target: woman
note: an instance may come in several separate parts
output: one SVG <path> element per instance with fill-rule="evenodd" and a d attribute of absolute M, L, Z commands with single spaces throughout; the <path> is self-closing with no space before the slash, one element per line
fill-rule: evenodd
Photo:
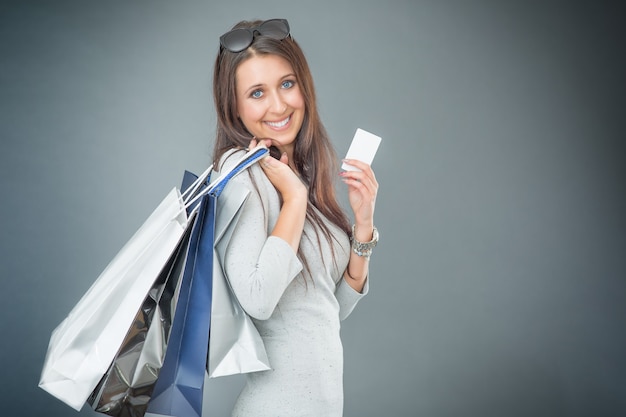
<path fill-rule="evenodd" d="M 352 227 L 338 204 L 332 182 L 338 170 L 334 151 L 319 117 L 311 73 L 302 51 L 290 34 L 287 20 L 273 19 L 266 21 L 242 21 L 220 38 L 220 50 L 215 63 L 213 87 L 218 120 L 214 157 L 215 166 L 222 169 L 237 160 L 229 156 L 260 143 L 272 149 L 272 154 L 233 180 L 251 191 L 222 262 L 241 305 L 253 319 L 264 341 L 272 370 L 248 374 L 247 383 L 236 403 L 232 416 L 341 416 L 343 407 L 343 355 L 339 332 L 341 320 L 348 316 L 360 298 L 366 295 L 369 257 L 378 237 L 372 221 L 378 185 L 371 167 L 361 161 L 349 160 L 349 164 L 361 170 L 339 173 L 347 185 L 350 205 L 354 213 L 354 223 Z"/>

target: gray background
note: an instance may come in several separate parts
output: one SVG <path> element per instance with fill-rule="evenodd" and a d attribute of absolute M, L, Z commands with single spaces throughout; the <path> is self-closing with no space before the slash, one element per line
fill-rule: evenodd
<path fill-rule="evenodd" d="M 75 1 L 18 1 L 0 4 L 0 205 L 2 301 L 0 389 L 2 416 L 93 416 L 87 406 L 79 414 L 36 387 L 50 334 L 114 255 L 168 191 L 179 182 L 183 169 L 199 171 L 208 165 L 215 122 L 209 83 L 219 35 L 241 18 L 287 17 L 309 60 L 317 85 L 321 113 L 339 154 L 344 154 L 357 126 L 384 137 L 374 165 L 381 187 L 375 216 L 382 240 L 372 260 L 371 293 L 345 323 L 345 416 L 626 416 L 626 243 L 624 179 L 625 61 L 623 7 L 600 2 L 400 1 L 319 0 L 299 3 L 292 1 Z M 213 416 L 226 416 L 242 380 L 230 378 L 210 382 L 207 397 Z"/>

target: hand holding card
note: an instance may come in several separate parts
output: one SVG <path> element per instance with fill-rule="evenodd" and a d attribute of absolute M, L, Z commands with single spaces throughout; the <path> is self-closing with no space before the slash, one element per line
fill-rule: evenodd
<path fill-rule="evenodd" d="M 346 155 L 345 159 L 353 159 L 361 161 L 371 165 L 382 138 L 359 128 L 356 132 Z M 341 168 L 347 171 L 359 171 L 358 168 L 343 163 Z"/>

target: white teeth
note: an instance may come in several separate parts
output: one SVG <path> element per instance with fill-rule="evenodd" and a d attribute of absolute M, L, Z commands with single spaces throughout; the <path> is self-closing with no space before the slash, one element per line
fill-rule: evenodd
<path fill-rule="evenodd" d="M 290 118 L 291 117 L 287 117 L 286 119 L 280 122 L 271 122 L 267 121 L 266 123 L 272 127 L 279 128 L 284 126 L 289 122 Z"/>

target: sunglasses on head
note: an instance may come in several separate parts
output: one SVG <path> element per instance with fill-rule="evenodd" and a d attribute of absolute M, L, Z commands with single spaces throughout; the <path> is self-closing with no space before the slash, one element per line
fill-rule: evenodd
<path fill-rule="evenodd" d="M 251 28 L 239 28 L 231 30 L 220 37 L 220 43 L 223 48 L 235 53 L 240 52 L 246 49 L 252 44 L 257 33 L 262 36 L 267 36 L 274 39 L 279 40 L 285 39 L 290 33 L 289 25 L 286 19 L 271 19 L 263 22 L 258 26 Z"/>

